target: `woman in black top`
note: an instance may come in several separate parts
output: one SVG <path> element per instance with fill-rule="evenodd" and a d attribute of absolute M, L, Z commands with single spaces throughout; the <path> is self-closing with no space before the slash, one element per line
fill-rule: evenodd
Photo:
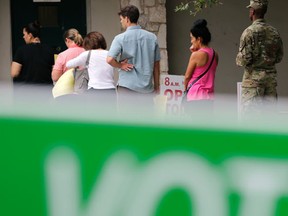
<path fill-rule="evenodd" d="M 15 84 L 53 84 L 51 77 L 52 67 L 54 63 L 54 55 L 51 48 L 46 45 L 41 43 L 40 38 L 40 25 L 36 22 L 34 22 L 29 24 L 23 28 L 23 38 L 26 44 L 17 50 L 12 62 L 11 69 L 11 75 Z"/>

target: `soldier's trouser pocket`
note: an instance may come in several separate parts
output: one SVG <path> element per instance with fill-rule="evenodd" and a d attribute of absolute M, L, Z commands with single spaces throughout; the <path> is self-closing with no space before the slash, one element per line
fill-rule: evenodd
<path fill-rule="evenodd" d="M 245 71 L 243 77 L 242 83 L 242 87 L 257 87 L 263 85 L 265 81 L 264 81 L 266 76 L 266 72 L 260 71 L 261 72 L 249 71 Z"/>

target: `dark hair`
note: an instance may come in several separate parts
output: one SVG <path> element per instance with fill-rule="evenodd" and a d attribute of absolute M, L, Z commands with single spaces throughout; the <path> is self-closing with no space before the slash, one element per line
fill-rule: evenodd
<path fill-rule="evenodd" d="M 25 27 L 24 25 L 24 29 L 28 34 L 31 33 L 34 38 L 38 37 L 39 39 L 40 35 L 40 23 L 39 25 L 38 21 L 33 21 L 35 22 L 32 22 L 28 24 Z"/>
<path fill-rule="evenodd" d="M 207 27 L 207 21 L 204 19 L 199 19 L 195 21 L 190 31 L 192 35 L 196 38 L 202 37 L 202 42 L 204 45 L 208 45 L 208 44 L 211 40 L 211 34 L 208 28 Z"/>
<path fill-rule="evenodd" d="M 63 36 L 64 42 L 66 38 L 68 38 L 73 41 L 79 46 L 82 46 L 83 42 L 83 39 L 81 35 L 78 31 L 77 29 L 71 28 L 64 32 Z"/>
<path fill-rule="evenodd" d="M 101 48 L 102 49 L 106 49 L 107 47 L 106 41 L 104 37 L 101 33 L 95 31 L 87 34 L 84 39 L 83 46 L 85 50 L 97 49 Z"/>
<path fill-rule="evenodd" d="M 120 15 L 124 17 L 128 17 L 131 23 L 137 23 L 139 18 L 139 13 L 140 15 L 138 8 L 136 6 L 132 5 L 129 5 L 127 6 L 122 9 L 121 10 L 118 14 L 120 17 Z"/>

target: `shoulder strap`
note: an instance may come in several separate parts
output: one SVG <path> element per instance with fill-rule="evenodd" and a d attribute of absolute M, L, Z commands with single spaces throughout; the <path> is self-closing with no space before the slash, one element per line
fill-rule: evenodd
<path fill-rule="evenodd" d="M 87 59 L 86 60 L 85 67 L 88 68 L 89 64 L 90 57 L 91 53 L 91 49 L 88 53 Z"/>
<path fill-rule="evenodd" d="M 91 49 L 88 53 L 88 54 L 85 64 L 85 68 L 87 69 L 89 65 L 90 56 L 91 54 Z M 75 79 L 76 76 L 77 68 L 74 68 L 73 74 Z"/>
<path fill-rule="evenodd" d="M 215 54 L 214 48 L 213 50 L 212 48 L 213 54 L 212 58 L 208 67 L 205 71 L 206 72 L 204 72 L 191 83 L 188 87 L 186 91 L 188 92 L 189 90 L 192 86 L 194 84 L 206 74 L 209 70 L 214 60 Z"/>

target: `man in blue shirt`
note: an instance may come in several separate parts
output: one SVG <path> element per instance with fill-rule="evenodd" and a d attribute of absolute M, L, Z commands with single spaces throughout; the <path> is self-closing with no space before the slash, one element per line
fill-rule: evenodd
<path fill-rule="evenodd" d="M 122 9 L 119 13 L 121 25 L 126 31 L 120 34 L 115 37 L 108 52 L 107 63 L 116 68 L 119 68 L 118 93 L 119 98 L 121 98 L 121 94 L 125 93 L 136 96 L 142 95 L 146 95 L 153 92 L 158 93 L 159 91 L 160 63 L 160 52 L 156 35 L 143 29 L 137 24 L 139 16 L 139 12 L 138 8 L 132 5 L 129 5 Z"/>

